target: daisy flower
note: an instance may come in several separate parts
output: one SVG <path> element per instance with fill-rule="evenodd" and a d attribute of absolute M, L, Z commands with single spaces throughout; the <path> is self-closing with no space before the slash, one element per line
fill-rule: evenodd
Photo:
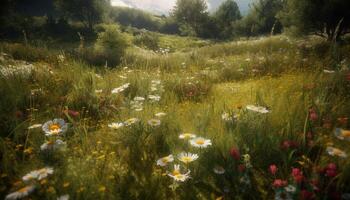
<path fill-rule="evenodd" d="M 215 166 L 213 170 L 215 174 L 217 174 L 221 175 L 225 173 L 225 169 L 221 166 L 216 166 L 216 168 Z"/>
<path fill-rule="evenodd" d="M 334 134 L 337 138 L 341 140 L 345 140 L 350 141 L 350 130 L 345 130 L 338 128 L 337 128 L 334 133 Z"/>
<path fill-rule="evenodd" d="M 160 101 L 161 97 L 158 95 L 148 95 L 148 99 L 150 99 L 152 101 Z"/>
<path fill-rule="evenodd" d="M 161 123 L 161 121 L 157 119 L 152 119 L 148 121 L 148 124 L 153 127 L 159 126 Z"/>
<path fill-rule="evenodd" d="M 190 170 L 189 170 L 184 174 L 181 173 L 180 169 L 180 165 L 174 165 L 174 170 L 170 173 L 167 175 L 169 176 L 174 179 L 174 180 L 179 182 L 183 182 L 190 178 L 189 173 L 190 175 Z"/>
<path fill-rule="evenodd" d="M 348 157 L 347 156 L 347 154 L 343 151 L 337 148 L 331 147 L 327 147 L 327 148 L 326 150 L 329 155 L 334 156 L 338 156 L 344 158 Z"/>
<path fill-rule="evenodd" d="M 41 180 L 45 178 L 49 175 L 53 174 L 54 171 L 53 168 L 49 167 L 47 167 L 37 170 L 35 170 L 30 172 L 24 176 L 22 178 L 23 181 L 26 182 L 30 181 L 35 179 L 40 181 Z"/>
<path fill-rule="evenodd" d="M 155 116 L 158 117 L 162 117 L 166 116 L 166 113 L 162 112 L 158 112 L 160 113 L 156 113 Z"/>
<path fill-rule="evenodd" d="M 190 140 L 190 144 L 195 147 L 203 148 L 207 148 L 210 145 L 212 145 L 211 140 L 200 137 L 196 138 Z"/>
<path fill-rule="evenodd" d="M 26 197 L 35 190 L 35 186 L 27 186 L 25 187 L 24 187 L 12 193 L 8 194 L 5 198 L 5 200 L 13 200 L 20 199 Z"/>
<path fill-rule="evenodd" d="M 162 167 L 167 165 L 169 163 L 174 161 L 174 159 L 173 155 L 168 155 L 168 156 L 161 158 L 157 160 L 157 165 L 162 166 Z"/>
<path fill-rule="evenodd" d="M 109 128 L 117 130 L 118 129 L 122 128 L 124 125 L 124 123 L 113 123 L 115 122 L 108 124 L 108 126 Z"/>
<path fill-rule="evenodd" d="M 187 164 L 194 161 L 198 159 L 199 156 L 196 154 L 182 152 L 182 153 L 179 154 L 178 157 L 179 160 L 184 163 Z"/>
<path fill-rule="evenodd" d="M 44 135 L 49 136 L 54 136 L 59 135 L 67 131 L 68 127 L 68 126 L 63 119 L 59 119 L 59 118 L 51 121 L 47 121 L 42 127 L 42 129 L 46 134 Z"/>
<path fill-rule="evenodd" d="M 196 137 L 196 135 L 191 133 L 183 133 L 179 135 L 179 138 L 182 139 L 191 139 Z"/>
<path fill-rule="evenodd" d="M 145 99 L 146 98 L 142 97 L 137 96 L 136 98 L 135 96 L 133 100 L 136 101 L 144 101 Z"/>
<path fill-rule="evenodd" d="M 249 105 L 245 107 L 248 109 L 248 110 L 260 113 L 265 114 L 270 112 L 267 108 L 260 106 Z"/>
<path fill-rule="evenodd" d="M 57 150 L 61 149 L 66 147 L 66 142 L 63 142 L 63 141 L 59 139 L 53 142 L 51 141 L 48 141 L 41 145 L 40 148 L 42 151 Z"/>
<path fill-rule="evenodd" d="M 292 185 L 289 185 L 284 188 L 286 192 L 291 193 L 295 193 L 296 191 L 296 187 Z"/>
<path fill-rule="evenodd" d="M 114 88 L 111 93 L 113 94 L 117 94 L 122 92 L 130 86 L 130 83 L 127 83 L 117 88 Z"/>
<path fill-rule="evenodd" d="M 34 124 L 30 126 L 29 125 L 28 129 L 34 129 L 42 127 L 42 124 Z"/>
<path fill-rule="evenodd" d="M 137 118 L 131 118 L 127 120 L 123 123 L 127 126 L 130 126 L 131 125 L 138 122 L 139 121 L 141 121 Z"/>
<path fill-rule="evenodd" d="M 323 70 L 324 73 L 331 74 L 335 73 L 335 71 L 333 70 L 328 70 L 327 69 Z"/>

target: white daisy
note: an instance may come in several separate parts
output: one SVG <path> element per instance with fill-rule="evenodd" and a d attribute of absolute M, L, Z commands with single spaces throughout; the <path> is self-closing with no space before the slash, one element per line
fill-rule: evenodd
<path fill-rule="evenodd" d="M 187 164 L 194 161 L 198 159 L 200 157 L 196 154 L 188 153 L 183 152 L 179 154 L 178 157 L 179 160 L 184 163 Z"/>
<path fill-rule="evenodd" d="M 30 181 L 34 179 L 39 180 L 39 181 L 45 178 L 49 175 L 53 174 L 54 171 L 53 168 L 49 167 L 47 167 L 37 170 L 32 171 L 27 174 L 26 175 L 22 177 L 22 180 L 26 182 Z"/>
<path fill-rule="evenodd" d="M 161 166 L 165 166 L 169 163 L 174 161 L 174 159 L 173 155 L 168 155 L 168 156 L 161 158 L 157 160 L 157 165 Z"/>
<path fill-rule="evenodd" d="M 221 166 L 216 166 L 216 168 L 215 166 L 213 170 L 215 174 L 217 174 L 221 175 L 225 173 L 225 169 Z"/>
<path fill-rule="evenodd" d="M 123 123 L 127 126 L 131 126 L 131 125 L 140 121 L 138 118 L 131 118 L 127 120 Z"/>
<path fill-rule="evenodd" d="M 69 195 L 67 194 L 65 195 L 63 195 L 57 198 L 57 200 L 69 200 Z"/>
<path fill-rule="evenodd" d="M 247 109 L 252 111 L 260 113 L 265 114 L 270 112 L 267 108 L 260 106 L 249 105 L 245 107 L 247 108 Z"/>
<path fill-rule="evenodd" d="M 115 122 L 108 124 L 108 126 L 109 128 L 117 130 L 118 129 L 122 128 L 124 125 L 124 123 L 113 123 Z"/>
<path fill-rule="evenodd" d="M 346 130 L 338 128 L 337 128 L 334 133 L 334 134 L 337 138 L 341 140 L 345 140 L 350 141 L 350 130 Z"/>
<path fill-rule="evenodd" d="M 148 124 L 153 127 L 155 127 L 161 125 L 161 121 L 157 119 L 152 119 L 148 121 Z"/>
<path fill-rule="evenodd" d="M 66 147 L 66 142 L 63 142 L 63 141 L 59 139 L 54 142 L 50 141 L 48 141 L 41 145 L 40 148 L 43 151 L 48 151 L 52 150 L 53 151 L 63 149 Z"/>
<path fill-rule="evenodd" d="M 167 115 L 167 114 L 163 112 L 158 112 L 160 113 L 156 113 L 155 116 L 158 117 L 163 117 Z"/>
<path fill-rule="evenodd" d="M 296 187 L 292 185 L 289 185 L 284 188 L 286 192 L 291 193 L 295 193 L 296 191 Z"/>
<path fill-rule="evenodd" d="M 179 135 L 179 138 L 182 139 L 191 139 L 196 137 L 196 135 L 191 133 L 183 133 Z"/>
<path fill-rule="evenodd" d="M 200 137 L 196 138 L 190 140 L 190 144 L 195 147 L 204 148 L 209 147 L 207 146 L 212 145 L 211 140 Z"/>
<path fill-rule="evenodd" d="M 170 173 L 167 175 L 169 176 L 174 179 L 174 180 L 179 182 L 183 182 L 190 178 L 189 173 L 190 175 L 190 170 L 189 170 L 184 174 L 181 173 L 180 169 L 180 165 L 174 165 L 174 170 Z"/>
<path fill-rule="evenodd" d="M 337 148 L 331 147 L 327 147 L 326 150 L 329 155 L 334 156 L 338 156 L 342 158 L 346 158 L 347 156 L 347 154 L 343 151 Z"/>
<path fill-rule="evenodd" d="M 46 122 L 42 127 L 42 129 L 46 134 L 44 135 L 49 136 L 54 136 L 59 135 L 66 132 L 68 128 L 68 126 L 63 119 L 54 119 L 54 120 Z"/>
<path fill-rule="evenodd" d="M 24 187 L 12 193 L 8 194 L 5 198 L 5 200 L 12 200 L 21 199 L 28 196 L 31 193 L 35 190 L 35 186 L 28 186 Z"/>
<path fill-rule="evenodd" d="M 333 70 L 325 70 L 327 69 L 323 70 L 324 73 L 331 74 L 335 73 L 335 71 Z"/>
<path fill-rule="evenodd" d="M 113 94 L 117 94 L 122 92 L 130 86 L 130 83 L 127 83 L 117 88 L 114 88 L 111 93 Z"/>
<path fill-rule="evenodd" d="M 133 100 L 136 101 L 144 101 L 145 99 L 146 98 L 142 97 L 137 96 L 136 98 L 135 96 Z"/>
<path fill-rule="evenodd" d="M 28 129 L 34 129 L 42 127 L 42 124 L 34 124 L 30 126 L 29 125 Z"/>

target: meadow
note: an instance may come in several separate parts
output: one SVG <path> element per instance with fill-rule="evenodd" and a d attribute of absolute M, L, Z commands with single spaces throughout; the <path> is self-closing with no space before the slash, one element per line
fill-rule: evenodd
<path fill-rule="evenodd" d="M 0 197 L 7 199 L 130 199 L 343 199 L 350 199 L 350 163 L 348 158 L 350 137 L 350 46 L 346 39 L 344 44 L 327 42 L 316 37 L 292 38 L 284 35 L 237 40 L 230 42 L 215 42 L 186 37 L 160 35 L 160 51 L 153 51 L 132 45 L 128 49 L 119 66 L 115 68 L 93 66 L 72 54 L 71 48 L 78 48 L 79 44 L 71 44 L 67 46 L 0 42 L 0 163 Z"/>

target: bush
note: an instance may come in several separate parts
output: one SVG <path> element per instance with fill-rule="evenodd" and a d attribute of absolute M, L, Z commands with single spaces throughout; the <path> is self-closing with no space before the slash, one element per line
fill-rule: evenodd
<path fill-rule="evenodd" d="M 140 47 L 145 48 L 152 50 L 158 50 L 159 46 L 159 38 L 157 34 L 145 31 L 138 35 L 134 38 L 134 44 Z"/>
<path fill-rule="evenodd" d="M 103 65 L 107 63 L 108 66 L 115 66 L 119 64 L 121 60 L 125 53 L 125 51 L 128 45 L 126 38 L 119 30 L 119 27 L 115 25 L 106 25 L 104 31 L 98 34 L 98 37 L 95 44 L 94 49 L 94 55 L 95 53 L 94 59 L 90 60 L 91 61 L 95 64 L 99 65 Z"/>

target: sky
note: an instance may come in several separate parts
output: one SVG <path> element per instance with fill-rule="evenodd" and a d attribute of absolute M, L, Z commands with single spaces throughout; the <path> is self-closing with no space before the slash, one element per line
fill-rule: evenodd
<path fill-rule="evenodd" d="M 141 9 L 149 11 L 160 14 L 168 14 L 175 4 L 176 0 L 112 0 L 112 5 L 115 6 L 119 6 L 135 8 Z M 242 14 L 246 13 L 249 8 L 248 7 L 249 3 L 253 0 L 236 0 L 239 6 L 242 13 Z M 208 4 L 209 10 L 214 10 L 225 0 L 207 0 Z"/>

